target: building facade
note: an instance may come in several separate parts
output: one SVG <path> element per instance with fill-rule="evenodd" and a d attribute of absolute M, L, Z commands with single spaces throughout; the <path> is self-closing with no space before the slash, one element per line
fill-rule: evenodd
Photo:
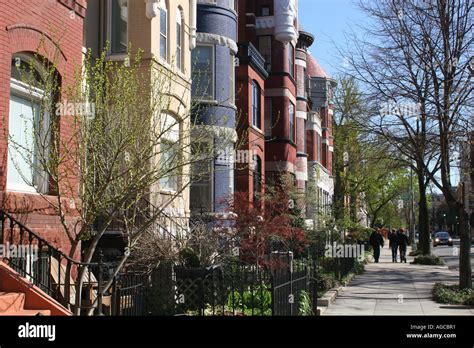
<path fill-rule="evenodd" d="M 96 56 L 108 45 L 107 59 L 122 62 L 127 58 L 129 47 L 133 50 L 129 54 L 133 58 L 137 50 L 142 50 L 141 66 L 150 79 L 150 86 L 143 86 L 144 99 L 155 103 L 158 94 L 166 96 L 157 104 L 159 111 L 156 124 L 165 129 L 161 136 L 159 153 L 162 158 L 176 158 L 174 151 L 186 149 L 187 145 L 179 142 L 190 142 L 189 136 L 191 119 L 191 52 L 196 43 L 196 0 L 150 0 L 144 1 L 108 0 L 90 3 L 87 19 L 87 30 L 85 35 L 86 47 L 92 49 Z M 151 188 L 151 204 L 157 208 L 166 206 L 160 226 L 173 234 L 186 225 L 189 217 L 189 166 L 184 165 L 178 170 L 163 178 Z M 183 163 L 188 163 L 188 159 L 182 157 Z"/>
<path fill-rule="evenodd" d="M 334 108 L 333 99 L 333 91 L 336 86 L 335 82 L 323 69 L 312 55 L 308 54 L 307 59 L 308 91 L 311 107 L 306 128 L 307 132 L 308 150 L 308 179 L 311 180 L 316 190 L 317 203 L 308 218 L 315 220 L 314 213 L 324 216 L 329 216 L 331 213 L 331 208 L 334 192 L 334 180 L 332 170 L 334 146 L 332 133 Z"/>
<path fill-rule="evenodd" d="M 214 160 L 206 161 L 204 168 L 201 162 L 193 170 L 198 176 L 191 186 L 191 209 L 195 214 L 208 213 L 222 214 L 228 212 L 228 202 L 234 191 L 234 150 L 237 139 L 236 130 L 235 81 L 235 58 L 238 50 L 237 43 L 237 1 L 225 0 L 208 1 L 198 0 L 197 15 L 197 44 L 192 53 L 192 98 L 195 106 L 193 110 L 193 123 L 197 129 L 201 126 L 209 135 L 199 137 L 200 144 L 193 145 L 200 148 L 209 147 L 215 152 Z"/>
<path fill-rule="evenodd" d="M 56 72 L 62 88 L 73 83 L 74 69 L 81 66 L 82 56 L 84 19 L 87 5 L 86 0 L 56 1 L 18 1 L 8 5 L 4 1 L 0 6 L 0 71 L 0 169 L 0 209 L 12 214 L 19 220 L 55 246 L 68 254 L 70 244 L 55 208 L 58 189 L 65 200 L 61 203 L 66 212 L 65 217 L 66 223 L 74 223 L 77 198 L 77 175 L 73 172 L 69 172 L 66 180 L 57 187 L 46 174 L 37 169 L 27 157 L 40 157 L 43 150 L 34 145 L 34 124 L 40 123 L 49 128 L 47 122 L 58 122 L 58 134 L 50 135 L 62 139 L 68 139 L 73 126 L 70 118 L 58 115 L 57 119 L 42 117 L 40 109 L 47 91 L 37 89 L 32 94 L 22 80 L 21 72 L 31 67 L 35 70 L 34 75 L 41 79 L 44 62 L 56 64 Z M 57 95 L 54 102 L 61 102 L 61 96 Z"/>

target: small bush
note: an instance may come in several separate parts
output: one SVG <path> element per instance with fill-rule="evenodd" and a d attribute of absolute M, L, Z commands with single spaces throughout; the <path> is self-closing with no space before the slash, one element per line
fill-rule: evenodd
<path fill-rule="evenodd" d="M 441 303 L 451 304 L 455 304 L 474 305 L 474 289 L 469 289 L 459 290 L 459 285 L 449 285 L 438 283 L 436 283 L 433 288 L 432 292 L 434 301 Z"/>
<path fill-rule="evenodd" d="M 427 265 L 443 265 L 445 264 L 442 258 L 439 257 L 435 255 L 421 255 L 416 257 L 415 256 L 414 262 L 413 260 L 412 264 Z"/>
<path fill-rule="evenodd" d="M 418 256 L 423 255 L 423 251 L 420 249 L 416 249 L 418 250 L 412 250 L 409 254 L 409 256 Z"/>
<path fill-rule="evenodd" d="M 319 298 L 319 294 L 323 294 L 328 290 L 338 285 L 337 281 L 332 273 L 328 273 L 318 272 L 316 276 L 316 280 L 318 296 Z"/>
<path fill-rule="evenodd" d="M 305 291 L 302 291 L 300 295 L 299 310 L 299 315 L 302 316 L 310 316 L 314 315 L 314 313 L 312 309 L 312 303 L 310 295 Z"/>

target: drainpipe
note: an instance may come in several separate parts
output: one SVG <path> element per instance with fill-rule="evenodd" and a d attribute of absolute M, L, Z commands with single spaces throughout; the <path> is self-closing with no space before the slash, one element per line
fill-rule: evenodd
<path fill-rule="evenodd" d="M 197 0 L 190 0 L 190 26 L 189 24 L 190 30 L 190 50 L 192 50 L 196 47 L 196 43 L 197 33 L 196 35 L 197 29 Z"/>

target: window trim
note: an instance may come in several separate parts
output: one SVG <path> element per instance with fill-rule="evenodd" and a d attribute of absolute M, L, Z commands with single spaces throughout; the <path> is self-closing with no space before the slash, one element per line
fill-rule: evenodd
<path fill-rule="evenodd" d="M 295 139 L 296 137 L 296 123 L 295 106 L 291 101 L 288 108 L 289 116 L 289 140 L 293 142 L 294 143 L 296 143 Z M 292 109 L 292 113 L 291 111 Z"/>
<path fill-rule="evenodd" d="M 165 111 L 160 114 L 160 122 L 164 127 L 168 127 L 166 120 L 171 117 L 173 123 L 169 129 L 165 129 L 164 133 L 162 135 L 163 140 L 160 142 L 159 161 L 161 161 L 161 157 L 163 153 L 161 147 L 162 143 L 170 143 L 174 146 L 180 147 L 182 140 L 182 124 L 179 119 L 175 115 L 170 112 Z M 158 183 L 160 192 L 166 194 L 175 193 L 179 191 L 181 186 L 180 178 L 181 172 L 181 168 L 176 168 L 176 173 L 170 175 L 166 177 L 160 178 Z M 169 178 L 173 176 L 175 177 L 175 187 L 162 187 L 162 180 L 166 178 L 169 182 Z M 177 126 L 177 138 L 168 135 L 166 132 L 174 132 L 173 128 Z M 176 150 L 176 156 L 182 156 Z"/>
<path fill-rule="evenodd" d="M 112 6 L 113 6 L 112 2 L 116 0 L 107 0 L 106 7 L 106 19 L 107 23 L 106 28 L 106 39 L 109 43 L 108 52 L 109 55 L 113 55 L 122 56 L 127 54 L 129 38 L 129 18 L 127 18 L 127 49 L 125 49 L 125 51 L 118 52 L 114 52 L 113 50 L 112 31 Z M 128 0 L 124 0 L 127 2 L 127 13 L 129 10 L 129 4 Z"/>
<path fill-rule="evenodd" d="M 210 200 L 209 204 L 210 210 L 209 212 L 215 212 L 215 175 L 216 169 L 215 171 L 216 159 L 209 159 L 209 169 L 210 169 L 208 174 L 209 178 L 208 184 L 210 189 Z M 204 138 L 199 141 L 201 143 L 206 143 L 209 147 L 215 154 L 214 147 L 214 138 L 210 138 L 204 139 Z M 199 186 L 204 186 L 202 183 L 202 177 L 200 180 L 196 180 L 192 181 L 189 189 L 192 190 L 192 186 L 198 185 Z M 197 210 L 205 207 L 191 207 L 190 205 L 190 210 Z M 190 172 L 193 179 L 193 175 L 192 168 L 193 164 L 191 164 Z M 190 204 L 191 206 L 191 199 Z"/>
<path fill-rule="evenodd" d="M 169 13 L 169 7 L 166 0 L 160 0 L 160 8 L 159 6 L 160 14 L 160 19 L 159 40 L 159 55 L 162 60 L 168 62 L 169 52 L 169 26 L 170 22 Z M 165 17 L 166 19 L 166 32 L 164 36 L 162 30 L 162 25 L 161 21 L 162 17 L 162 11 L 164 11 L 166 15 Z M 166 39 L 165 40 L 166 46 L 164 52 L 165 53 L 165 57 L 162 56 L 162 49 L 161 45 L 162 43 L 162 38 Z"/>
<path fill-rule="evenodd" d="M 261 89 L 257 81 L 256 80 L 252 80 L 252 100 L 251 98 L 252 106 L 252 126 L 260 130 L 261 130 Z M 257 105 L 254 104 L 257 103 Z"/>
<path fill-rule="evenodd" d="M 41 106 L 41 101 L 45 96 L 45 92 L 37 88 L 30 89 L 26 84 L 13 78 L 10 78 L 10 89 L 9 102 L 10 104 L 12 95 L 30 102 L 31 102 L 31 98 Z M 42 170 L 43 173 L 41 182 L 37 186 L 39 187 L 31 186 L 24 182 L 20 184 L 18 183 L 13 184 L 8 182 L 8 169 L 6 175 L 6 190 L 10 192 L 20 192 L 36 194 L 49 194 L 49 178 L 46 172 Z M 50 123 L 50 115 L 46 113 L 44 116 L 44 127 Z M 7 166 L 10 159 L 10 150 L 8 145 L 7 148 Z M 9 116 L 8 134 L 10 135 L 11 110 L 10 109 Z M 35 181 L 34 172 L 32 175 L 32 181 Z M 23 55 L 18 57 L 25 59 Z M 26 59 L 32 59 L 31 57 Z"/>
<path fill-rule="evenodd" d="M 184 28 L 185 26 L 183 12 L 181 6 L 177 6 L 176 25 L 176 66 L 178 70 L 183 71 L 183 60 Z M 178 57 L 178 51 L 179 53 L 179 60 Z"/>
<path fill-rule="evenodd" d="M 288 56 L 288 71 L 290 75 L 294 80 L 295 76 L 295 48 L 291 42 L 289 43 L 288 44 L 288 48 L 287 52 Z"/>
<path fill-rule="evenodd" d="M 210 63 L 210 67 L 211 77 L 210 79 L 211 85 L 209 89 L 210 90 L 210 94 L 208 98 L 203 98 L 203 96 L 202 95 L 198 96 L 193 96 L 194 99 L 198 101 L 208 102 L 210 101 L 214 101 L 216 97 L 216 90 L 215 92 L 216 84 L 215 80 L 216 76 L 216 65 L 215 67 L 216 56 L 215 58 L 216 50 L 215 45 L 211 44 L 202 43 L 198 43 L 196 47 L 193 51 L 193 52 L 197 52 L 200 47 L 207 47 L 211 48 L 211 57 L 212 61 Z M 192 63 L 194 67 L 195 62 L 192 62 Z"/>

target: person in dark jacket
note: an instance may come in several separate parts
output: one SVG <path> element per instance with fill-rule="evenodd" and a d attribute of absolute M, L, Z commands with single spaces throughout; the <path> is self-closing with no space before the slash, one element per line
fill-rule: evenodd
<path fill-rule="evenodd" d="M 398 237 L 396 231 L 397 230 L 392 230 L 388 237 L 389 239 L 389 247 L 391 248 L 392 254 L 392 262 L 397 262 L 397 258 L 398 242 Z"/>
<path fill-rule="evenodd" d="M 397 241 L 399 249 L 400 257 L 400 262 L 407 262 L 406 255 L 407 245 L 408 247 L 409 242 L 408 238 L 403 228 L 401 228 L 397 234 Z"/>
<path fill-rule="evenodd" d="M 380 252 L 380 247 L 382 247 L 383 249 L 384 242 L 383 238 L 379 231 L 374 230 L 371 235 L 369 239 L 369 244 L 372 246 L 374 253 L 375 262 L 377 263 L 379 262 Z"/>

